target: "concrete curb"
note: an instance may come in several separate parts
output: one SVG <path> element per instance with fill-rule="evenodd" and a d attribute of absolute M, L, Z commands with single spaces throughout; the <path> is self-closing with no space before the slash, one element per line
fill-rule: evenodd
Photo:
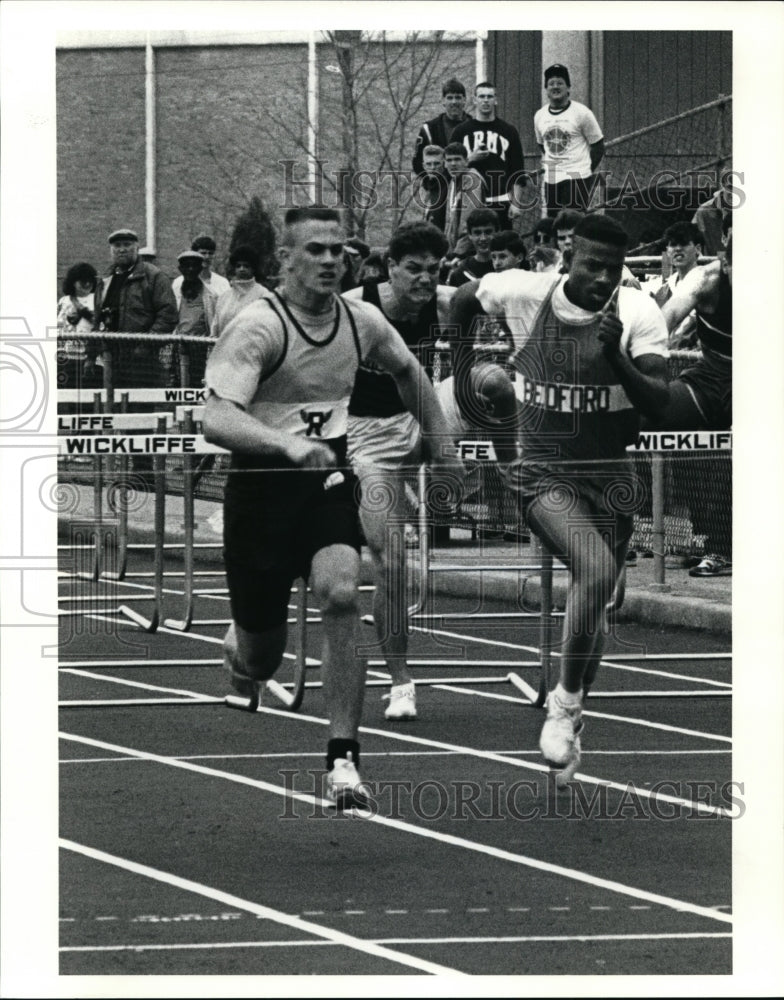
<path fill-rule="evenodd" d="M 728 634 L 732 632 L 732 606 L 728 600 L 713 600 L 694 594 L 687 595 L 661 592 L 636 584 L 631 575 L 636 571 L 631 569 L 623 605 L 616 620 L 636 622 L 656 627 L 679 627 Z M 527 609 L 539 609 L 540 591 L 537 577 L 510 571 L 480 571 L 433 574 L 431 591 L 434 596 L 484 597 Z M 58 533 L 61 541 L 66 541 L 74 525 L 93 525 L 94 519 L 91 487 L 79 487 L 79 498 L 58 514 Z M 129 541 L 136 544 L 152 544 L 155 540 L 152 512 L 153 496 L 148 494 L 144 503 L 129 515 Z M 198 500 L 195 504 L 196 528 L 194 534 L 195 545 L 217 545 L 222 537 L 208 524 L 209 520 L 221 507 L 220 503 Z M 182 497 L 166 496 L 167 522 L 165 543 L 184 543 Z M 195 550 L 196 561 L 204 565 L 223 566 L 221 547 Z M 563 609 L 566 592 L 565 574 L 556 572 L 553 581 L 553 600 L 556 607 Z M 362 584 L 372 583 L 372 569 L 367 550 L 362 551 Z M 450 551 L 436 550 L 432 560 L 455 562 Z M 463 547 L 457 561 L 471 563 Z M 481 557 L 484 562 L 492 561 L 492 557 L 483 552 Z M 176 551 L 169 554 L 177 559 Z"/>

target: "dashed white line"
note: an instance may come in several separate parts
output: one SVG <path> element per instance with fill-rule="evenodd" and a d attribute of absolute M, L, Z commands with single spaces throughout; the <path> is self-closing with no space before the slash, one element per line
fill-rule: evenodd
<path fill-rule="evenodd" d="M 244 911 L 262 915 L 274 922 L 375 957 L 383 958 L 404 966 L 436 975 L 465 975 L 458 970 L 426 961 L 415 956 L 391 950 L 373 943 L 281 912 L 202 884 L 83 845 L 61 838 L 58 843 L 62 848 L 150 879 L 199 895 Z"/>
<path fill-rule="evenodd" d="M 732 918 L 709 908 L 594 875 L 584 871 L 549 862 L 414 824 L 374 814 L 357 811 L 357 818 L 378 825 L 512 863 L 641 900 L 646 900 L 682 912 L 686 912 L 731 924 Z M 102 749 L 139 756 L 169 767 L 173 767 L 251 787 L 288 799 L 328 808 L 332 805 L 325 800 L 240 774 L 216 770 L 170 757 L 116 745 L 82 736 L 60 732 L 59 738 Z M 281 714 L 303 721 L 300 716 L 271 709 L 263 709 L 270 714 Z M 385 736 L 391 735 L 384 731 L 375 731 Z M 326 725 L 328 720 L 316 720 Z"/>

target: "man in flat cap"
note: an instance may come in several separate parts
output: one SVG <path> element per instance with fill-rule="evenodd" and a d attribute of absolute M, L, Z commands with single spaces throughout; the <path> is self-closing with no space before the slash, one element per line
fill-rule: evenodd
<path fill-rule="evenodd" d="M 169 279 L 154 265 L 140 260 L 138 252 L 138 236 L 132 229 L 123 228 L 110 233 L 109 240 L 111 267 L 98 281 L 95 296 L 96 329 L 129 334 L 171 334 L 178 323 L 178 309 Z M 107 342 L 104 347 L 111 352 L 113 386 L 118 387 L 146 387 L 162 385 L 164 380 L 158 356 L 158 345 L 145 344 L 143 336 L 125 341 Z"/>
<path fill-rule="evenodd" d="M 191 241 L 190 250 L 198 252 L 202 259 L 202 269 L 200 273 L 200 278 L 205 287 L 217 297 L 230 288 L 230 283 L 226 278 L 213 270 L 213 265 L 217 251 L 216 241 L 211 236 L 204 234 L 200 234 Z M 175 278 L 172 285 L 175 295 L 179 295 L 179 288 L 183 280 L 181 275 Z"/>
<path fill-rule="evenodd" d="M 592 111 L 584 105 L 570 98 L 571 83 L 568 69 L 560 64 L 553 64 L 544 71 L 545 92 L 548 102 L 534 115 L 534 126 L 537 143 L 542 153 L 545 187 L 545 196 L 548 216 L 553 217 L 561 210 L 567 208 L 584 211 L 588 209 L 593 187 L 593 175 L 604 155 L 604 143 L 602 131 Z"/>

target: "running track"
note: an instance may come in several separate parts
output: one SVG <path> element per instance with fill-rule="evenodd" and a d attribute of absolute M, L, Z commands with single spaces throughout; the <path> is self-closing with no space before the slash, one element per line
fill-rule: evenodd
<path fill-rule="evenodd" d="M 471 621 L 475 601 L 439 598 L 438 613 L 463 611 L 464 619 L 434 619 L 413 635 L 414 659 L 464 658 L 466 666 L 417 666 L 416 676 L 441 682 L 419 689 L 420 719 L 411 724 L 385 722 L 380 686 L 369 686 L 363 719 L 362 774 L 378 791 L 371 815 L 335 816 L 322 797 L 326 718 L 315 665 L 301 711 L 290 714 L 270 695 L 256 715 L 229 710 L 219 701 L 228 689 L 218 662 L 228 609 L 222 576 L 201 576 L 193 631 L 147 634 L 116 612 L 122 602 L 144 613 L 151 582 L 142 576 L 96 586 L 61 575 L 60 760 L 61 847 L 60 929 L 61 975 L 398 975 L 729 974 L 731 970 L 731 819 L 745 807 L 730 783 L 731 674 L 725 648 L 717 636 L 626 627 L 607 646 L 615 658 L 602 672 L 596 690 L 641 696 L 592 698 L 587 707 L 582 767 L 571 789 L 556 793 L 536 747 L 542 716 L 506 678 L 511 663 L 535 660 L 535 627 Z M 181 580 L 169 573 L 166 614 L 179 614 Z M 538 668 L 518 665 L 514 672 L 535 688 Z M 320 625 L 310 625 L 309 654 L 318 658 Z M 383 665 L 371 664 L 369 681 L 385 682 Z M 641 652 L 675 658 L 639 660 Z M 641 692 L 679 692 L 666 699 Z"/>

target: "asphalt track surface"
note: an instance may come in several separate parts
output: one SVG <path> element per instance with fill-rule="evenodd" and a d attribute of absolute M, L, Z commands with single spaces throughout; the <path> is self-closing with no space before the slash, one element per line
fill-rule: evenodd
<path fill-rule="evenodd" d="M 731 781 L 731 671 L 727 645 L 716 635 L 628 626 L 609 638 L 603 667 L 586 708 L 582 763 L 574 782 L 558 792 L 537 748 L 543 716 L 506 677 L 511 669 L 534 689 L 538 683 L 535 625 L 476 619 L 475 612 L 505 610 L 466 599 L 438 598 L 437 617 L 418 623 L 411 639 L 411 658 L 440 661 L 415 668 L 418 690 L 419 719 L 408 723 L 390 723 L 382 717 L 388 677 L 372 649 L 361 737 L 363 777 L 376 795 L 368 813 L 336 814 L 322 796 L 326 721 L 317 663 L 310 669 L 303 707 L 293 714 L 268 693 L 257 714 L 226 708 L 221 699 L 230 690 L 219 661 L 229 607 L 221 574 L 198 576 L 195 624 L 185 635 L 162 628 L 151 636 L 116 611 L 122 602 L 148 614 L 151 582 L 145 575 L 96 584 L 61 573 L 60 751 L 61 859 L 60 915 L 61 975 L 597 975 L 728 974 L 732 971 L 731 820 L 744 812 L 742 798 Z M 182 563 L 167 567 L 165 614 L 181 615 Z M 308 655 L 318 661 L 321 628 L 311 604 Z M 131 573 L 146 573 L 150 566 L 136 557 Z M 364 625 L 362 635 L 372 648 L 373 629 Z M 287 661 L 277 677 L 285 683 L 291 670 Z"/>

